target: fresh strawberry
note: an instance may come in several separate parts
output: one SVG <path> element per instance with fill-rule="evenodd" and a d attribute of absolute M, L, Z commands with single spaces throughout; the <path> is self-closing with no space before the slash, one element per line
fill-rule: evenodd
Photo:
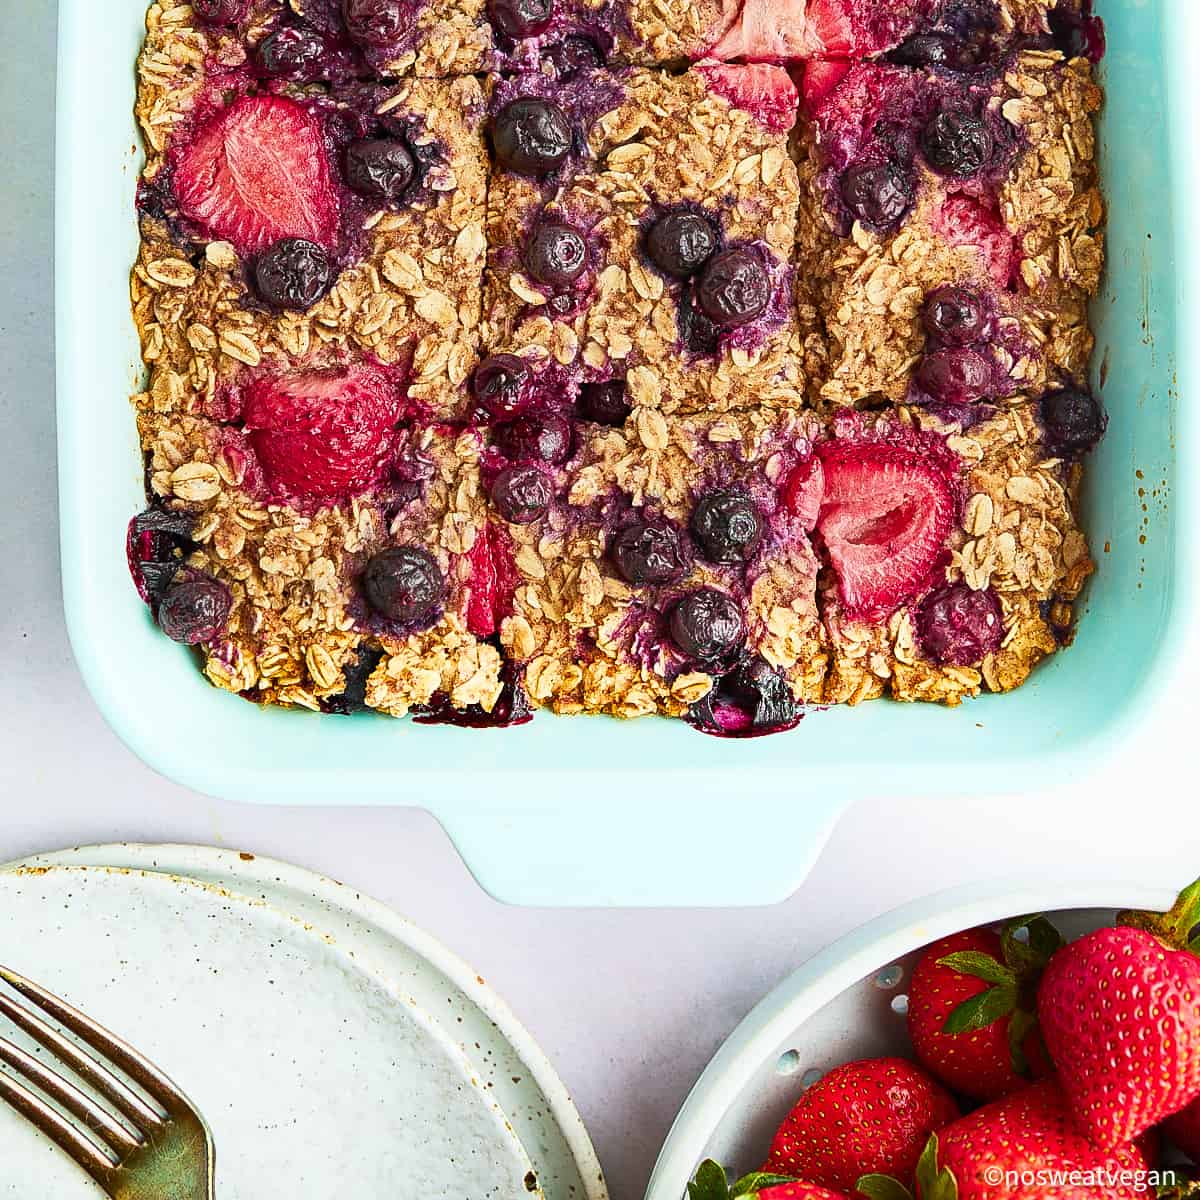
<path fill-rule="evenodd" d="M 1060 951 L 1050 962 L 1039 989 L 1038 1009 L 1045 1040 L 1081 1129 L 1104 1151 L 1129 1142 L 1162 1120 L 1179 1112 L 1200 1095 L 1200 939 L 1189 942 L 1200 919 L 1200 880 L 1184 891 L 1169 914 L 1123 913 L 1118 927 L 1095 931 Z"/>
<path fill-rule="evenodd" d="M 478 637 L 489 637 L 496 633 L 504 617 L 510 614 L 519 577 L 515 564 L 513 543 L 509 532 L 497 523 L 488 522 L 479 532 L 474 545 L 467 556 L 470 567 L 470 590 L 467 607 L 467 624 L 470 631 Z"/>
<path fill-rule="evenodd" d="M 852 69 L 850 62 L 835 60 L 812 59 L 806 63 L 803 74 L 802 89 L 806 111 L 813 113 L 819 109 L 845 79 Z"/>
<path fill-rule="evenodd" d="M 766 1172 L 755 1172 L 745 1176 L 730 1186 L 725 1169 L 709 1158 L 700 1165 L 693 1180 L 688 1185 L 688 1200 L 848 1200 L 843 1194 L 813 1184 Z"/>
<path fill-rule="evenodd" d="M 815 452 L 806 457 L 791 472 L 785 481 L 783 489 L 783 503 L 786 510 L 799 519 L 806 530 L 810 531 L 815 527 L 820 511 L 825 489 L 824 472 L 820 458 Z"/>
<path fill-rule="evenodd" d="M 935 580 L 936 569 L 946 553 L 946 543 L 956 524 L 959 506 L 956 483 L 949 469 L 944 442 L 935 448 L 915 442 L 911 445 L 850 440 L 826 442 L 818 448 L 825 477 L 824 496 L 816 528 L 824 543 L 838 581 L 841 600 L 848 617 L 879 621 L 924 590 Z"/>
<path fill-rule="evenodd" d="M 952 1124 L 930 1139 L 916 1169 L 918 1200 L 1098 1200 L 1137 1200 L 1151 1197 L 1154 1190 L 1146 1176 L 1155 1163 L 1151 1145 L 1127 1145 L 1110 1154 L 1096 1150 L 1076 1129 L 1058 1082 L 1050 1078 L 986 1106 Z M 873 1176 L 858 1180 L 858 1190 L 870 1200 L 901 1200 L 909 1194 L 892 1178 Z"/>
<path fill-rule="evenodd" d="M 709 65 L 699 68 L 713 91 L 722 96 L 735 106 L 751 113 L 765 128 L 780 133 L 785 132 L 794 125 L 798 106 L 798 95 L 796 87 L 786 71 L 780 67 L 759 64 L 755 65 Z"/>
<path fill-rule="evenodd" d="M 301 238 L 330 248 L 338 238 L 339 202 L 331 180 L 329 155 L 318 120 L 307 108 L 287 98 L 255 95 L 238 100 L 203 126 L 177 160 L 173 186 L 181 212 L 213 239 L 230 241 L 242 254 L 254 255 L 283 238 Z"/>
<path fill-rule="evenodd" d="M 878 1058 L 848 1063 L 831 1071 L 805 1092 L 776 1132 L 763 1170 L 809 1181 L 850 1193 L 860 1175 L 877 1171 L 911 1183 L 915 1166 L 929 1135 L 959 1116 L 953 1097 L 915 1065 L 901 1058 Z"/>
<path fill-rule="evenodd" d="M 1036 1026 L 1036 987 L 1046 963 L 1063 941 L 1044 916 L 1012 922 L 1001 935 L 987 929 L 968 930 L 940 940 L 926 949 L 913 974 L 909 991 L 908 1029 L 920 1063 L 949 1088 L 978 1100 L 992 1100 L 1027 1085 L 1031 1075 L 1048 1074 L 1048 1064 Z M 1024 941 L 1017 936 L 1022 929 L 1029 935 Z"/>
<path fill-rule="evenodd" d="M 381 478 L 391 457 L 394 429 L 403 407 L 396 383 L 382 370 L 364 363 L 337 370 L 299 374 L 258 376 L 244 389 L 243 418 L 246 432 L 271 489 L 288 499 L 325 501 L 344 499 L 368 489 Z"/>
<path fill-rule="evenodd" d="M 986 207 L 981 201 L 969 195 L 959 194 L 947 198 L 932 215 L 931 222 L 934 231 L 951 245 L 975 247 L 978 251 L 984 268 L 993 280 L 1002 287 L 1007 286 L 1013 274 L 1018 255 L 1015 240 L 1006 228 L 999 214 Z"/>

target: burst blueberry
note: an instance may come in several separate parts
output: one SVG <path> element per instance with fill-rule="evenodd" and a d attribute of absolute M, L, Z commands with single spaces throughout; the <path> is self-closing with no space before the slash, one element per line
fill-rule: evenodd
<path fill-rule="evenodd" d="M 564 111 L 552 101 L 534 97 L 523 97 L 511 101 L 500 110 L 495 119 L 492 133 L 495 152 L 500 164 L 514 173 L 541 179 L 551 173 L 566 159 L 572 144 L 571 125 Z"/>
<path fill-rule="evenodd" d="M 921 146 L 927 160 L 932 168 L 940 174 L 957 178 L 971 178 L 981 173 L 991 162 L 995 149 L 995 140 L 984 120 L 975 116 L 943 110 L 937 114 L 922 133 Z"/>
<path fill-rule="evenodd" d="M 259 256 L 254 265 L 255 289 L 262 300 L 277 310 L 307 311 L 326 295 L 332 280 L 332 269 L 327 252 L 320 246 L 303 239 L 294 238 L 280 240 Z"/>
<path fill-rule="evenodd" d="M 969 63 L 969 55 L 963 43 L 951 34 L 942 32 L 931 32 L 910 37 L 888 55 L 889 62 L 899 65 L 925 69 L 933 67 L 941 67 L 951 70 L 959 70 Z"/>
<path fill-rule="evenodd" d="M 932 291 L 926 299 L 922 312 L 923 324 L 930 338 L 942 346 L 961 347 L 986 341 L 993 334 L 994 322 L 990 306 L 978 292 L 966 287 L 948 285 Z"/>
<path fill-rule="evenodd" d="M 345 170 L 347 185 L 359 195 L 387 204 L 399 204 L 416 176 L 416 163 L 410 150 L 402 140 L 393 138 L 373 138 L 352 142 L 345 151 Z"/>
<path fill-rule="evenodd" d="M 551 45 L 543 54 L 543 61 L 550 66 L 554 74 L 559 80 L 566 81 L 573 79 L 580 73 L 603 65 L 607 58 L 595 41 L 585 35 L 570 35 Z"/>
<path fill-rule="evenodd" d="M 347 31 L 354 40 L 368 47 L 381 48 L 393 45 L 408 31 L 411 23 L 411 15 L 404 0 L 342 0 L 342 12 Z"/>
<path fill-rule="evenodd" d="M 265 75 L 298 83 L 312 83 L 321 79 L 329 48 L 324 39 L 314 30 L 300 26 L 284 26 L 263 40 L 255 52 L 255 61 L 260 71 Z"/>
<path fill-rule="evenodd" d="M 493 482 L 490 494 L 496 509 L 506 521 L 521 525 L 533 523 L 545 515 L 553 499 L 552 483 L 543 470 L 531 465 L 507 468 L 499 474 Z"/>
<path fill-rule="evenodd" d="M 233 25 L 242 21 L 246 14 L 249 0 L 193 0 L 192 4 L 193 12 L 203 23 L 211 25 Z"/>
<path fill-rule="evenodd" d="M 471 382 L 472 393 L 477 402 L 493 417 L 500 418 L 512 417 L 521 412 L 528 404 L 529 368 L 521 357 L 510 354 L 496 354 L 483 359 L 476 369 Z"/>
<path fill-rule="evenodd" d="M 745 635 L 745 626 L 740 608 L 729 595 L 714 588 L 701 588 L 682 597 L 672 608 L 669 620 L 670 636 L 675 645 L 687 658 L 703 663 L 713 662 L 730 656 L 740 647 Z"/>
<path fill-rule="evenodd" d="M 1002 610 L 998 597 L 991 589 L 976 591 L 961 582 L 938 588 L 922 601 L 916 612 L 916 627 L 921 648 L 927 657 L 942 666 L 977 667 L 989 653 L 993 653 L 1001 647 L 1004 631 Z"/>
<path fill-rule="evenodd" d="M 712 562 L 726 564 L 746 562 L 761 542 L 764 530 L 763 519 L 748 494 L 731 489 L 708 493 L 696 503 L 691 517 L 690 528 L 704 558 Z"/>
<path fill-rule="evenodd" d="M 646 252 L 653 263 L 661 270 L 679 279 L 688 278 L 700 270 L 716 251 L 718 244 L 717 231 L 708 219 L 695 212 L 683 210 L 666 214 L 654 222 L 646 236 Z"/>
<path fill-rule="evenodd" d="M 917 383 L 921 390 L 934 401 L 949 404 L 972 404 L 986 397 L 992 389 L 992 366 L 983 355 L 972 349 L 956 348 L 935 351 L 924 358 L 917 372 Z"/>
<path fill-rule="evenodd" d="M 845 171 L 841 180 L 841 192 L 844 203 L 851 214 L 865 225 L 879 231 L 885 230 L 901 221 L 909 211 L 915 199 L 914 183 L 909 172 L 896 162 L 888 161 L 880 164 L 852 166 Z"/>
<path fill-rule="evenodd" d="M 442 602 L 445 592 L 445 580 L 436 559 L 426 549 L 415 546 L 399 546 L 382 551 L 370 559 L 363 576 L 363 592 L 370 607 L 381 616 L 396 623 L 409 624 L 427 620 Z"/>
<path fill-rule="evenodd" d="M 708 260 L 698 280 L 696 294 L 699 307 L 709 319 L 722 328 L 731 328 L 745 325 L 764 313 L 771 301 L 772 283 L 761 253 L 749 246 L 738 246 L 721 251 Z"/>
<path fill-rule="evenodd" d="M 686 574 L 691 564 L 685 540 L 676 526 L 666 520 L 637 520 L 623 527 L 613 538 L 610 547 L 610 557 L 620 576 L 633 586 L 660 585 L 677 582 Z"/>
<path fill-rule="evenodd" d="M 169 587 L 159 602 L 157 616 L 159 626 L 168 637 L 181 644 L 200 645 L 220 638 L 226 633 L 232 608 L 232 595 L 224 583 L 209 575 L 200 572 L 190 571 Z"/>
<path fill-rule="evenodd" d="M 548 29 L 552 20 L 554 9 L 553 0 L 488 0 L 488 14 L 493 25 L 509 38 L 519 40 L 538 36 Z"/>
<path fill-rule="evenodd" d="M 542 462 L 555 465 L 565 462 L 570 456 L 573 445 L 573 435 L 570 422 L 564 417 L 552 414 L 519 416 L 494 428 L 494 442 L 505 457 L 512 463 Z"/>
<path fill-rule="evenodd" d="M 613 426 L 622 426 L 632 411 L 628 398 L 626 384 L 624 378 L 605 381 L 586 383 L 581 386 L 578 404 L 578 412 L 583 419 L 604 425 Z"/>

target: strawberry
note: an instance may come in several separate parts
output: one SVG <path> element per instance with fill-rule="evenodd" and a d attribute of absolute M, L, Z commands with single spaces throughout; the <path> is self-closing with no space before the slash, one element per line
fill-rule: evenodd
<path fill-rule="evenodd" d="M 1000 216 L 971 195 L 959 194 L 947 198 L 932 214 L 931 223 L 933 230 L 948 243 L 955 246 L 971 246 L 978 250 L 984 268 L 993 281 L 1001 287 L 1007 287 L 1017 264 L 1018 253 L 1015 240 L 1004 225 Z"/>
<path fill-rule="evenodd" d="M 1104 1151 L 1129 1142 L 1162 1120 L 1182 1110 L 1200 1094 L 1200 939 L 1188 942 L 1200 919 L 1200 880 L 1184 891 L 1168 914 L 1122 913 L 1118 927 L 1097 930 L 1054 955 L 1039 986 L 1038 1009 L 1045 1040 L 1080 1128 Z"/>
<path fill-rule="evenodd" d="M 951 1124 L 929 1140 L 917 1167 L 917 1196 L 922 1200 L 1097 1200 L 1134 1200 L 1154 1194 L 1147 1177 L 1155 1159 L 1150 1146 L 1128 1145 L 1111 1154 L 1098 1151 L 1075 1128 L 1065 1098 L 1056 1080 L 1049 1079 L 998 1100 Z M 870 1200 L 902 1200 L 910 1194 L 894 1178 L 871 1176 L 858 1180 L 858 1190 Z"/>
<path fill-rule="evenodd" d="M 833 93 L 852 70 L 851 64 L 845 61 L 813 59 L 806 63 L 803 74 L 802 91 L 806 110 L 811 113 L 816 112 Z"/>
<path fill-rule="evenodd" d="M 709 1158 L 700 1164 L 693 1181 L 688 1184 L 688 1200 L 847 1200 L 843 1194 L 809 1183 L 765 1172 L 755 1172 L 743 1177 L 731 1186 L 724 1168 Z"/>
<path fill-rule="evenodd" d="M 288 375 L 263 375 L 251 381 L 244 390 L 243 417 L 246 432 L 271 489 L 293 500 L 329 501 L 348 498 L 371 487 L 381 478 L 391 457 L 394 429 L 401 412 L 401 399 L 395 384 L 384 371 L 365 363 L 336 370 Z"/>
<path fill-rule="evenodd" d="M 930 1134 L 959 1116 L 953 1097 L 912 1063 L 900 1058 L 878 1058 L 848 1063 L 831 1071 L 805 1092 L 776 1132 L 763 1170 L 812 1181 L 836 1190 L 850 1191 L 863 1173 L 880 1172 L 911 1182 L 917 1160 Z"/>
<path fill-rule="evenodd" d="M 230 241 L 241 254 L 254 255 L 283 238 L 301 238 L 329 248 L 336 244 L 340 205 L 331 178 L 329 155 L 318 119 L 306 108 L 290 99 L 274 96 L 243 97 L 205 124 L 177 158 L 173 188 L 182 214 L 195 222 L 209 239 Z"/>
<path fill-rule="evenodd" d="M 732 105 L 750 112 L 765 128 L 778 133 L 786 132 L 794 125 L 798 106 L 798 93 L 795 85 L 785 70 L 779 67 L 760 64 L 756 65 L 710 65 L 699 68 L 713 91 L 727 99 Z"/>
<path fill-rule="evenodd" d="M 1013 921 L 1000 936 L 988 929 L 968 930 L 940 940 L 925 950 L 914 972 L 909 990 L 908 1029 L 920 1063 L 948 1087 L 979 1100 L 995 1099 L 1028 1084 L 1030 1074 L 1046 1074 L 1048 1066 L 1036 1027 L 1036 985 L 1047 961 L 1063 941 L 1044 916 Z M 1028 940 L 1018 940 L 1020 929 L 1028 932 Z"/>
<path fill-rule="evenodd" d="M 915 441 L 910 445 L 852 440 L 827 442 L 818 448 L 826 482 L 817 526 L 838 581 L 841 598 L 847 617 L 880 621 L 935 582 L 936 569 L 945 556 L 947 540 L 957 523 L 959 500 L 947 450 L 939 438 L 939 445 Z"/>
<path fill-rule="evenodd" d="M 810 32 L 808 9 L 811 0 L 745 0 L 738 18 L 709 51 L 712 57 L 723 60 L 742 59 L 754 62 L 785 62 L 810 56 L 818 50 Z"/>
<path fill-rule="evenodd" d="M 470 632 L 479 637 L 489 637 L 496 633 L 504 617 L 511 613 L 515 591 L 519 577 L 515 564 L 512 537 L 505 528 L 489 521 L 478 533 L 475 543 L 467 557 L 470 567 L 470 590 L 467 607 L 467 624 Z"/>
<path fill-rule="evenodd" d="M 825 490 L 824 473 L 820 457 L 815 453 L 810 453 L 790 473 L 784 483 L 782 499 L 785 509 L 799 520 L 806 530 L 810 531 L 816 526 Z"/>

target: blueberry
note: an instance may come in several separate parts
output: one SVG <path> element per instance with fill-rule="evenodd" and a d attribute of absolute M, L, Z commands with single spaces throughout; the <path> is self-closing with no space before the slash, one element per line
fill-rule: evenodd
<path fill-rule="evenodd" d="M 528 402 L 529 370 L 524 360 L 516 355 L 506 354 L 495 354 L 482 360 L 473 375 L 471 386 L 474 398 L 491 416 L 501 418 L 514 416 L 523 410 Z"/>
<path fill-rule="evenodd" d="M 488 0 L 487 9 L 492 24 L 508 37 L 516 40 L 539 36 L 549 28 L 554 12 L 553 0 Z"/>
<path fill-rule="evenodd" d="M 343 19 L 350 36 L 357 42 L 370 47 L 386 47 L 395 43 L 408 30 L 411 18 L 403 0 L 342 0 Z"/>
<path fill-rule="evenodd" d="M 182 644 L 197 645 L 215 640 L 226 632 L 232 607 L 232 597 L 228 587 L 212 576 L 198 572 L 189 572 L 187 577 L 173 584 L 162 597 L 158 605 L 157 618 L 161 630 L 171 639 Z"/>
<path fill-rule="evenodd" d="M 312 83 L 321 78 L 328 49 L 327 42 L 316 32 L 306 27 L 285 26 L 263 40 L 255 51 L 255 59 L 261 72 L 270 77 L 285 79 L 299 83 Z"/>
<path fill-rule="evenodd" d="M 748 495 L 738 491 L 716 491 L 703 496 L 694 507 L 689 525 L 704 558 L 711 562 L 728 564 L 745 562 L 753 553 L 763 537 L 764 524 L 761 516 Z"/>
<path fill-rule="evenodd" d="M 937 289 L 927 295 L 922 314 L 923 324 L 930 338 L 944 346 L 961 347 L 987 340 L 993 332 L 993 316 L 988 304 L 978 292 L 965 287 L 948 285 Z"/>
<path fill-rule="evenodd" d="M 745 626 L 740 608 L 727 593 L 711 588 L 703 588 L 686 595 L 675 604 L 670 613 L 669 626 L 671 640 L 686 657 L 701 662 L 709 662 L 727 657 L 740 647 L 745 635 Z"/>
<path fill-rule="evenodd" d="M 366 693 L 368 681 L 384 657 L 383 651 L 363 643 L 359 647 L 355 661 L 346 664 L 344 671 L 344 688 L 340 694 L 328 698 L 322 702 L 323 711 L 339 715 L 349 715 L 367 710 Z"/>
<path fill-rule="evenodd" d="M 1087 392 L 1073 388 L 1066 388 L 1048 393 L 1042 398 L 1040 406 L 1047 442 L 1056 453 L 1069 457 L 1078 457 L 1094 448 L 1102 438 L 1107 425 L 1107 419 L 1097 399 Z"/>
<path fill-rule="evenodd" d="M 605 63 L 606 56 L 597 44 L 589 37 L 582 35 L 570 35 L 555 43 L 543 52 L 543 58 L 549 64 L 557 78 L 564 81 L 572 79 L 580 72 L 601 66 Z"/>
<path fill-rule="evenodd" d="M 845 171 L 841 180 L 841 192 L 843 200 L 851 214 L 865 225 L 877 230 L 883 230 L 901 221 L 907 214 L 915 199 L 915 188 L 910 174 L 896 162 L 890 161 L 881 164 L 852 166 Z"/>
<path fill-rule="evenodd" d="M 564 462 L 570 457 L 573 440 L 571 424 L 566 418 L 555 414 L 521 416 L 495 427 L 494 434 L 495 443 L 506 458 L 515 463 L 543 462 L 556 465 Z"/>
<path fill-rule="evenodd" d="M 682 578 L 690 568 L 690 561 L 685 541 L 676 526 L 664 520 L 638 520 L 622 528 L 611 541 L 610 556 L 619 574 L 629 583 L 636 586 L 651 584 L 659 585 L 673 583 Z"/>
<path fill-rule="evenodd" d="M 717 325 L 725 328 L 741 326 L 760 316 L 771 302 L 772 284 L 761 254 L 749 247 L 733 247 L 717 253 L 706 264 L 699 278 L 696 293 L 699 306 L 705 315 Z"/>
<path fill-rule="evenodd" d="M 631 413 L 632 407 L 628 400 L 626 385 L 623 378 L 601 382 L 586 383 L 581 386 L 578 404 L 579 415 L 586 420 L 609 426 L 622 426 Z"/>
<path fill-rule="evenodd" d="M 399 623 L 412 623 L 429 618 L 444 598 L 445 584 L 442 573 L 434 557 L 425 549 L 413 546 L 400 546 L 380 552 L 370 559 L 363 576 L 363 590 L 368 603 L 374 611 L 389 620 Z"/>
<path fill-rule="evenodd" d="M 663 271 L 677 278 L 683 279 L 694 275 L 716 251 L 718 243 L 717 231 L 709 220 L 697 213 L 686 211 L 677 211 L 661 217 L 651 226 L 646 239 L 646 251 L 652 262 Z"/>
<path fill-rule="evenodd" d="M 921 143 L 924 154 L 931 167 L 940 174 L 960 178 L 968 178 L 978 175 L 989 163 L 995 151 L 995 141 L 985 122 L 977 117 L 943 110 L 935 116 L 922 133 Z"/>
<path fill-rule="evenodd" d="M 502 166 L 520 175 L 541 178 L 551 173 L 566 159 L 572 145 L 572 131 L 567 116 L 556 103 L 534 97 L 523 97 L 511 101 L 498 112 L 493 125 L 493 142 L 496 155 Z"/>
<path fill-rule="evenodd" d="M 143 600 L 151 604 L 156 603 L 182 568 L 184 556 L 194 548 L 192 537 L 195 521 L 193 514 L 164 508 L 156 505 L 132 519 L 127 530 L 127 559 L 136 587 Z"/>
<path fill-rule="evenodd" d="M 193 0 L 192 4 L 193 12 L 203 23 L 211 25 L 232 25 L 241 22 L 245 15 L 249 0 Z"/>
<path fill-rule="evenodd" d="M 546 513 L 553 499 L 552 483 L 545 473 L 536 466 L 514 466 L 504 470 L 494 480 L 491 490 L 491 498 L 501 516 L 511 523 L 524 525 L 537 521 Z"/>
<path fill-rule="evenodd" d="M 326 250 L 313 243 L 299 238 L 281 240 L 260 255 L 254 265 L 254 283 L 259 296 L 268 304 L 277 309 L 306 311 L 324 297 L 332 281 L 332 269 Z"/>
<path fill-rule="evenodd" d="M 547 219 L 539 222 L 531 232 L 525 251 L 525 263 L 530 275 L 535 281 L 557 288 L 567 288 L 586 271 L 588 257 L 587 244 L 584 238 L 575 228 L 560 220 Z"/>
<path fill-rule="evenodd" d="M 957 583 L 934 590 L 919 606 L 916 613 L 916 623 L 919 642 L 925 655 L 941 666 L 977 667 L 987 655 L 998 650 L 1003 639 L 1004 629 L 1001 605 L 992 589 L 977 592 L 964 583 Z"/>
<path fill-rule="evenodd" d="M 991 389 L 992 377 L 991 363 L 981 354 L 971 349 L 958 348 L 935 351 L 924 358 L 917 372 L 917 382 L 922 391 L 934 400 L 945 404 L 971 404 L 985 397 Z"/>
<path fill-rule="evenodd" d="M 389 204 L 399 203 L 415 177 L 416 165 L 413 155 L 402 140 L 375 138 L 353 142 L 347 148 L 345 154 L 345 172 L 348 186 L 359 195 Z"/>
<path fill-rule="evenodd" d="M 969 64 L 970 59 L 966 48 L 960 40 L 950 34 L 941 31 L 911 36 L 887 56 L 889 61 L 895 64 L 920 69 L 938 66 L 953 70 L 958 70 Z"/>
<path fill-rule="evenodd" d="M 1054 46 L 1068 58 L 1085 57 L 1098 58 L 1102 52 L 1103 38 L 1096 20 L 1061 4 L 1049 13 L 1049 26 Z"/>
<path fill-rule="evenodd" d="M 682 344 L 691 353 L 699 355 L 713 355 L 719 351 L 721 329 L 701 311 L 690 294 L 686 292 L 680 299 L 678 320 Z"/>
<path fill-rule="evenodd" d="M 794 726 L 800 714 L 789 685 L 782 675 L 758 655 L 746 657 L 720 679 L 717 687 L 691 708 L 691 720 L 698 726 L 711 732 L 728 736 L 751 736 L 779 731 Z"/>

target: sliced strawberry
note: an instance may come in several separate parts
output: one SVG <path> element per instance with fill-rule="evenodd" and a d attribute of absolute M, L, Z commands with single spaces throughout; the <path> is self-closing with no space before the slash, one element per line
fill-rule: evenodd
<path fill-rule="evenodd" d="M 783 502 L 786 510 L 799 519 L 805 529 L 811 531 L 816 525 L 820 512 L 825 490 L 824 470 L 819 456 L 813 453 L 795 467 L 784 483 Z"/>
<path fill-rule="evenodd" d="M 471 633 L 480 638 L 492 636 L 497 632 L 504 617 L 510 614 L 519 577 L 515 564 L 514 549 L 510 533 L 500 525 L 489 522 L 479 531 L 474 545 L 467 556 L 470 566 L 470 589 L 467 608 L 467 625 Z"/>
<path fill-rule="evenodd" d="M 749 65 L 709 65 L 699 68 L 713 90 L 735 106 L 749 111 L 766 129 L 783 134 L 794 125 L 798 107 L 798 95 L 796 87 L 784 68 L 762 64 Z"/>
<path fill-rule="evenodd" d="M 956 520 L 958 505 L 957 490 L 942 460 L 915 447 L 871 442 L 833 442 L 819 447 L 826 482 L 817 525 L 838 580 L 841 600 L 849 617 L 878 621 L 918 595 L 931 581 Z"/>
<path fill-rule="evenodd" d="M 367 490 L 382 477 L 391 456 L 394 430 L 401 411 L 401 399 L 394 381 L 376 367 L 360 364 L 342 370 L 257 378 L 245 390 L 243 414 L 246 432 L 271 489 L 291 499 L 327 501 L 347 498 Z"/>
<path fill-rule="evenodd" d="M 974 196 L 959 194 L 947 198 L 933 214 L 932 223 L 935 232 L 952 246 L 975 246 L 989 275 L 999 286 L 1006 287 L 1012 278 L 1017 262 L 1017 251 L 1014 238 L 1005 227 L 999 215 Z"/>
<path fill-rule="evenodd" d="M 280 96 L 255 96 L 240 99 L 203 126 L 178 159 L 173 183 L 181 212 L 197 224 L 209 238 L 230 241 L 242 254 L 255 254 L 282 238 L 302 238 L 330 248 L 337 241 L 339 202 L 332 183 L 328 152 L 318 119 L 304 106 Z"/>
<path fill-rule="evenodd" d="M 770 62 L 781 63 L 809 57 L 820 50 L 809 34 L 808 0 L 745 0 L 738 18 L 709 51 L 710 56 L 726 61 L 740 59 L 754 62 Z"/>
<path fill-rule="evenodd" d="M 840 85 L 852 69 L 849 62 L 836 60 L 812 59 L 805 65 L 802 84 L 803 96 L 806 109 L 810 114 L 816 112 Z"/>

